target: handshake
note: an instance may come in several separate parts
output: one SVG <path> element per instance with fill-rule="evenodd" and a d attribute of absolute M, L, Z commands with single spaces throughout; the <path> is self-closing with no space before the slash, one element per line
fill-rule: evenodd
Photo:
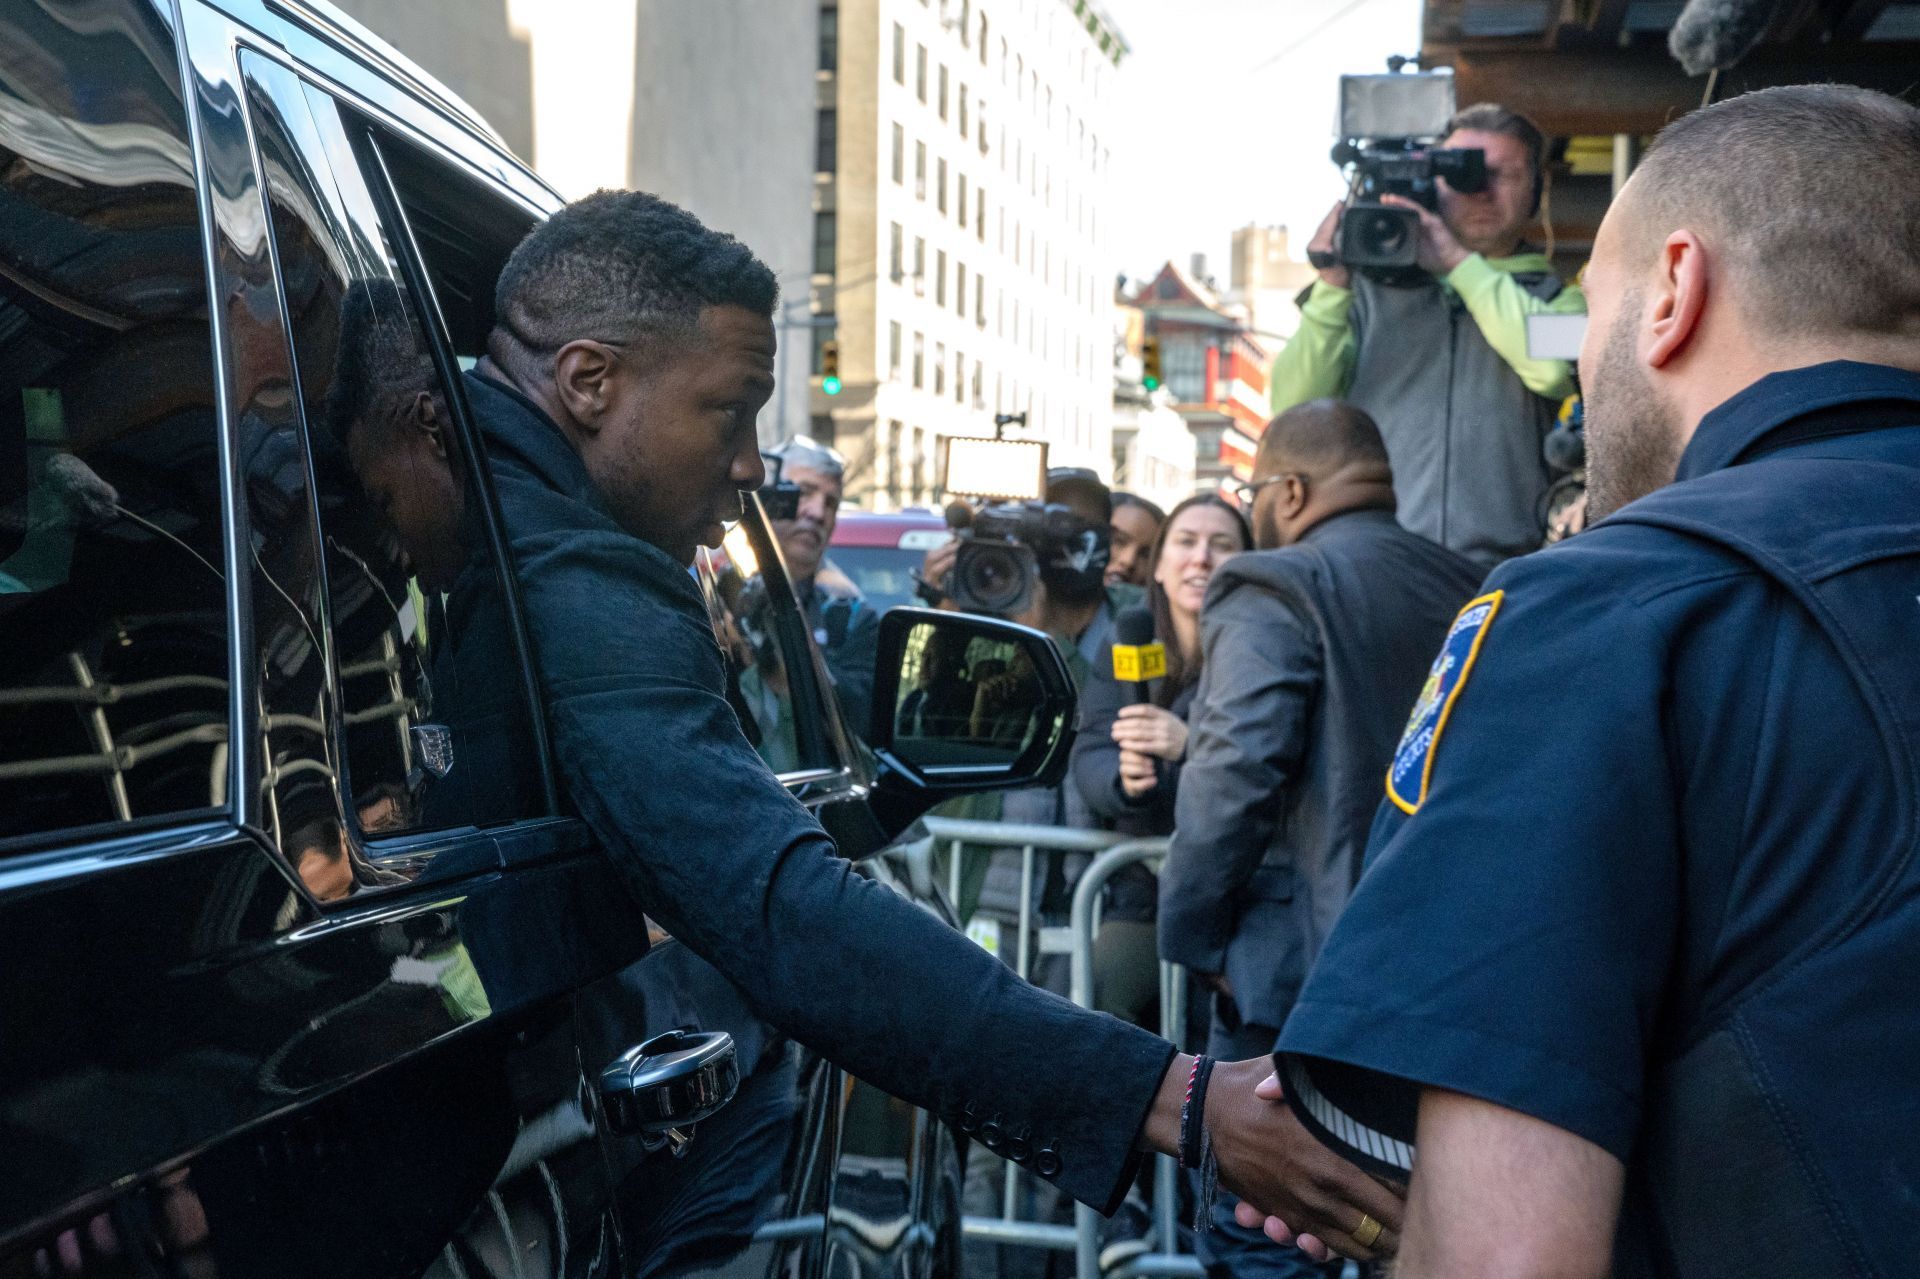
<path fill-rule="evenodd" d="M 1221 1185 L 1245 1201 L 1235 1211 L 1241 1225 L 1261 1228 L 1278 1243 L 1294 1243 L 1314 1259 L 1326 1260 L 1333 1251 L 1363 1261 L 1391 1255 L 1397 1248 L 1404 1209 L 1402 1192 L 1387 1186 L 1330 1151 L 1301 1124 L 1285 1101 L 1270 1057 L 1214 1064 L 1201 1096 L 1205 1129 Z M 1140 1135 L 1140 1146 L 1181 1159 L 1184 1136 L 1190 1151 L 1197 1140 L 1190 1115 L 1182 1132 L 1195 1058 L 1177 1054 L 1161 1083 Z"/>

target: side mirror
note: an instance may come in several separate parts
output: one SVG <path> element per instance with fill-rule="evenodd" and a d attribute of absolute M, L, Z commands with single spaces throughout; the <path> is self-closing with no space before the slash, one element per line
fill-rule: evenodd
<path fill-rule="evenodd" d="M 942 799 L 961 794 L 1057 781 L 1065 771 L 1077 698 L 1069 670 L 1053 640 L 1039 630 L 975 615 L 897 606 L 882 617 L 878 644 L 873 722 L 868 740 L 881 764 L 875 791 L 920 812 Z"/>

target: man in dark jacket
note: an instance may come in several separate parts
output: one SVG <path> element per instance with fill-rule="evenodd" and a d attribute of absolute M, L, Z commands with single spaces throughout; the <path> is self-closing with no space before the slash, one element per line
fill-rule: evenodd
<path fill-rule="evenodd" d="M 1393 747 L 1435 648 L 1482 575 L 1470 561 L 1402 528 L 1396 521 L 1392 475 L 1379 431 L 1365 412 L 1325 399 L 1290 409 L 1267 425 L 1248 492 L 1258 551 L 1229 559 L 1213 577 L 1202 615 L 1204 666 L 1191 713 L 1188 757 L 1177 798 L 1175 836 L 1161 877 L 1160 954 L 1195 971 L 1216 993 L 1209 1054 L 1232 1059 L 1271 1050 L 1310 964 L 1357 881 L 1366 837 Z M 1306 1258 L 1234 1223 L 1230 1195 L 1215 1201 L 1215 1231 L 1199 1238 L 1204 1260 L 1213 1274 L 1278 1276 L 1316 1273 Z"/>
<path fill-rule="evenodd" d="M 688 565 L 740 515 L 739 491 L 763 484 L 754 417 L 773 391 L 775 280 L 747 248 L 671 204 L 638 192 L 599 192 L 554 215 L 515 249 L 496 286 L 496 326 L 466 392 L 486 442 L 564 789 L 649 915 L 738 986 L 754 1013 L 879 1087 L 924 1107 L 1084 1201 L 1107 1210 L 1117 1202 L 1143 1148 L 1174 1152 L 1191 1060 L 1149 1034 L 1041 992 L 906 899 L 859 874 L 750 747 L 725 696 L 724 663 Z M 1221 1065 L 1203 1108 L 1223 1180 L 1248 1197 L 1325 1223 L 1335 1239 L 1364 1210 L 1398 1219 L 1397 1199 L 1318 1147 L 1286 1109 L 1254 1098 L 1270 1060 Z"/>

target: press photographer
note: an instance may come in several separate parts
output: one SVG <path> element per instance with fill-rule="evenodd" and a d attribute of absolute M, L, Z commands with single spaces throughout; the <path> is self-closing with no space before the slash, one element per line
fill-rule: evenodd
<path fill-rule="evenodd" d="M 1327 215 L 1308 248 L 1320 275 L 1302 302 L 1300 327 L 1274 362 L 1271 397 L 1275 413 L 1319 398 L 1342 398 L 1375 419 L 1390 453 L 1401 521 L 1406 527 L 1489 566 L 1542 544 L 1541 501 L 1552 477 L 1541 450 L 1560 401 L 1572 390 L 1569 362 L 1528 358 L 1525 317 L 1540 313 L 1585 313 L 1584 295 L 1557 277 L 1547 256 L 1523 242 L 1546 194 L 1545 138 L 1528 118 L 1489 102 L 1459 110 L 1439 129 L 1419 125 L 1420 113 L 1452 93 L 1449 76 L 1345 77 L 1337 160 L 1353 167 L 1353 190 Z"/>

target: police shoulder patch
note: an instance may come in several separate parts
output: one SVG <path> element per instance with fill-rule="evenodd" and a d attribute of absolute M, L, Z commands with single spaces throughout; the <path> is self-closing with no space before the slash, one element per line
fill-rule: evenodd
<path fill-rule="evenodd" d="M 1426 797 L 1436 749 L 1452 708 L 1472 668 L 1486 634 L 1504 596 L 1501 590 L 1471 600 L 1457 615 L 1435 659 L 1392 758 L 1386 781 L 1387 797 L 1406 814 L 1415 813 Z"/>

